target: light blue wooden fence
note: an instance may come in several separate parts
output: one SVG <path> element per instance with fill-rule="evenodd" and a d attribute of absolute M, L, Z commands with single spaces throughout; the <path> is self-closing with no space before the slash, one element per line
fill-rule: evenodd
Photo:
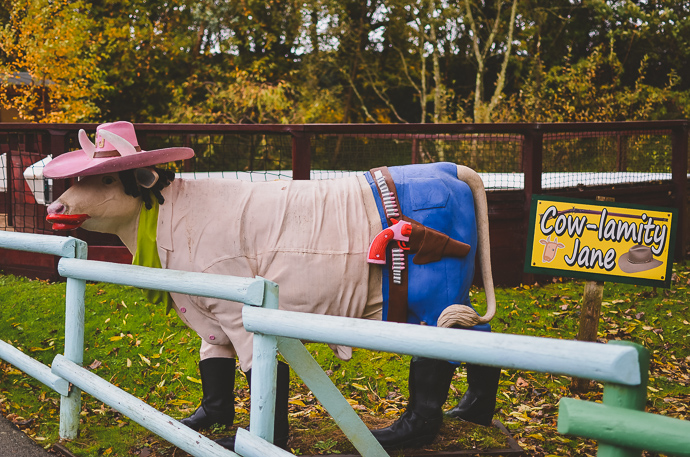
<path fill-rule="evenodd" d="M 275 338 L 278 350 L 333 416 L 340 411 L 328 405 L 337 403 L 337 408 L 344 408 L 343 401 L 333 399 L 340 394 L 324 387 L 330 384 L 328 377 L 306 352 L 299 340 L 354 346 L 369 349 L 515 369 L 566 375 L 595 380 L 604 383 L 603 405 L 566 398 L 561 400 L 558 428 L 561 433 L 597 439 L 599 443 L 598 457 L 625 457 L 640 456 L 643 449 L 671 455 L 690 456 L 690 422 L 644 413 L 649 365 L 649 353 L 644 347 L 628 342 L 612 341 L 604 345 L 595 343 L 422 326 L 297 313 L 278 310 L 243 307 L 243 319 L 246 330 Z M 358 431 L 340 423 L 344 432 L 354 442 Z M 365 456 L 383 455 L 369 449 L 358 449 Z M 274 350 L 267 345 L 266 354 Z M 257 373 L 252 380 L 263 377 Z M 255 356 L 260 349 L 255 346 Z"/>
<path fill-rule="evenodd" d="M 183 450 L 195 456 L 204 457 L 237 455 L 187 427 L 85 369 L 81 366 L 83 362 L 85 305 L 84 298 L 86 280 L 103 281 L 118 284 L 204 296 L 210 296 L 257 306 L 261 306 L 268 281 L 259 278 L 252 279 L 155 269 L 86 260 L 87 245 L 78 239 L 46 235 L 0 232 L 0 247 L 62 256 L 57 269 L 66 279 L 65 354 L 55 356 L 51 368 L 43 365 L 7 343 L 0 342 L 0 357 L 61 394 L 59 437 L 66 439 L 77 439 L 81 391 L 88 393 Z"/>
<path fill-rule="evenodd" d="M 289 312 L 278 310 L 278 285 L 261 278 L 242 278 L 139 267 L 86 260 L 86 245 L 79 240 L 53 236 L 0 232 L 0 247 L 60 255 L 59 273 L 67 279 L 65 334 L 65 354 L 56 356 L 50 369 L 6 343 L 0 341 L 0 357 L 52 388 L 61 394 L 60 436 L 69 439 L 77 437 L 80 389 L 90 394 L 177 446 L 195 456 L 237 456 L 81 367 L 83 354 L 85 280 L 99 281 L 229 300 L 244 303 L 243 320 L 246 329 L 255 333 L 250 431 L 238 430 L 235 452 L 245 457 L 285 456 L 290 454 L 272 445 L 277 355 L 279 351 L 332 416 L 363 457 L 382 457 L 387 455 L 340 393 L 299 340 L 304 340 L 508 368 L 568 375 L 604 382 L 603 405 L 564 398 L 560 404 L 559 432 L 598 439 L 600 457 L 638 456 L 646 449 L 671 455 L 690 456 L 690 422 L 644 413 L 649 361 L 648 351 L 641 346 L 626 342 L 594 343 L 431 327 Z"/>

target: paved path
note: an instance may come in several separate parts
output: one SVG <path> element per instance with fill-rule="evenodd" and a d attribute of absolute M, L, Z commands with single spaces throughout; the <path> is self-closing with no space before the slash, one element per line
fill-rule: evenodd
<path fill-rule="evenodd" d="M 2 415 L 0 415 L 0 457 L 43 457 L 50 456 L 55 457 L 55 454 L 50 454 L 27 436 Z"/>

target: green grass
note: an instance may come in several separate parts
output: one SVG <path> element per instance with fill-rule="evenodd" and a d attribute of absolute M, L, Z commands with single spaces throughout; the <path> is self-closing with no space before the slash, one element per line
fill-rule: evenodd
<path fill-rule="evenodd" d="M 202 392 L 197 369 L 199 338 L 176 317 L 149 303 L 139 289 L 103 284 L 88 284 L 86 289 L 85 342 L 84 362 L 94 373 L 175 418 L 185 417 L 197 407 Z M 651 349 L 652 361 L 647 411 L 687 420 L 690 400 L 690 349 L 686 343 L 690 333 L 690 269 L 677 264 L 671 290 L 616 284 L 605 284 L 599 340 L 621 339 L 639 343 Z M 601 385 L 595 385 L 591 393 L 577 395 L 571 392 L 569 377 L 504 369 L 499 388 L 497 418 L 501 420 L 530 455 L 596 455 L 596 443 L 556 433 L 557 403 L 562 396 L 601 400 Z M 367 424 L 373 428 L 394 420 L 404 408 L 407 395 L 407 356 L 355 349 L 352 361 L 339 361 L 325 344 L 308 344 L 310 351 Z M 0 276 L 0 338 L 47 365 L 64 349 L 64 305 L 65 285 L 11 276 Z M 561 281 L 549 284 L 497 289 L 499 313 L 492 323 L 495 332 L 573 339 L 577 333 L 583 281 Z M 83 394 L 79 439 L 63 444 L 77 456 L 126 455 L 179 456 L 184 454 L 88 394 Z M 58 441 L 59 395 L 5 362 L 0 364 L 0 407 L 3 413 L 42 446 L 49 447 Z M 349 453 L 352 449 L 313 396 L 294 375 L 291 381 L 291 444 L 296 454 Z M 496 429 L 445 421 L 443 438 L 435 449 L 503 447 L 506 439 Z M 238 375 L 236 421 L 241 427 L 248 424 L 249 397 L 245 378 Z M 466 387 L 464 370 L 457 370 L 447 407 L 453 406 Z M 473 298 L 480 309 L 484 304 L 483 290 L 473 289 Z M 215 428 L 210 435 L 218 438 L 229 431 Z"/>

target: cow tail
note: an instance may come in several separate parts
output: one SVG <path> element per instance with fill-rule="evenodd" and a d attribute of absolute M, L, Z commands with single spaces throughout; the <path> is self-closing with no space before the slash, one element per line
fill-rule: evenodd
<path fill-rule="evenodd" d="M 491 268 L 488 217 L 488 212 L 485 189 L 482 180 L 475 171 L 467 167 L 458 165 L 457 174 L 459 179 L 468 184 L 472 192 L 474 201 L 478 236 L 478 244 L 477 251 L 479 258 L 479 264 L 486 296 L 487 310 L 485 315 L 481 316 L 468 306 L 455 304 L 448 307 L 442 312 L 437 323 L 437 327 L 472 327 L 476 325 L 488 323 L 494 317 L 496 310 L 496 303 Z"/>

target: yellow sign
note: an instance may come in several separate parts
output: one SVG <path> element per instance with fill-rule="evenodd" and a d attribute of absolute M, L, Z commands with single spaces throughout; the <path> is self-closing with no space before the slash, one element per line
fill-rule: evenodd
<path fill-rule="evenodd" d="M 540 274 L 552 274 L 597 280 L 669 287 L 675 238 L 675 209 L 645 207 L 634 205 L 596 202 L 534 195 L 531 208 L 529 244 L 525 261 L 525 271 Z"/>

